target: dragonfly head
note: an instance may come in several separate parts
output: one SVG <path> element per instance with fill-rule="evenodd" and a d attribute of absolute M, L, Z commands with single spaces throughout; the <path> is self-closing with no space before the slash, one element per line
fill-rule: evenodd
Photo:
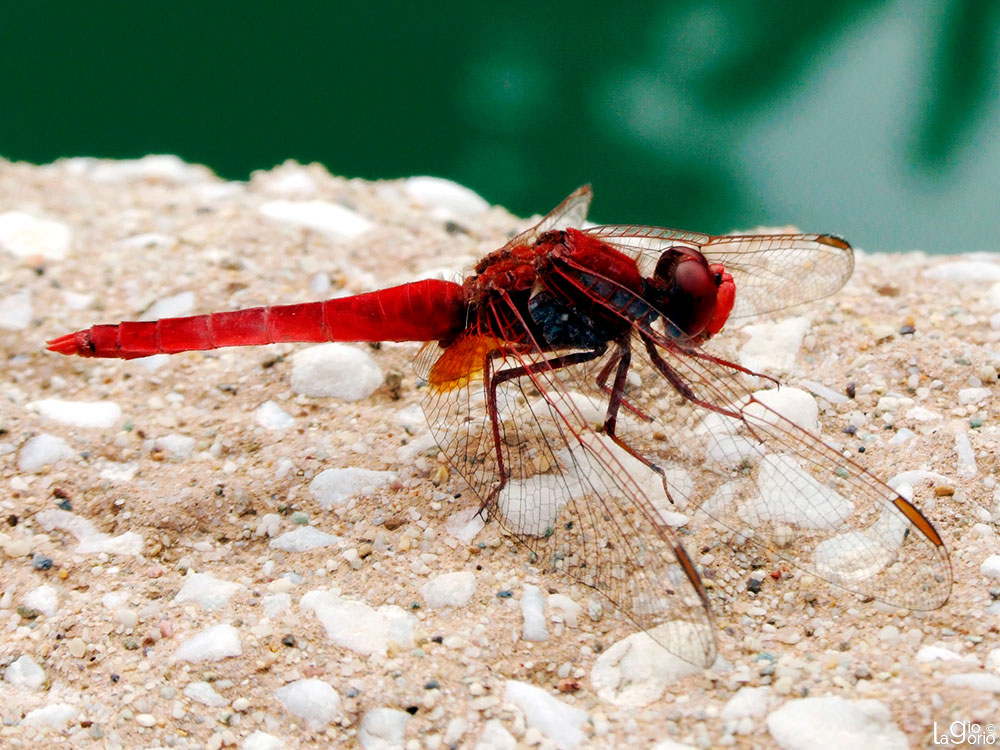
<path fill-rule="evenodd" d="M 735 298 L 735 286 L 731 275 L 719 264 L 710 265 L 702 254 L 692 248 L 677 246 L 668 249 L 661 254 L 652 277 L 645 279 L 643 295 L 646 301 L 653 305 L 676 330 L 671 333 L 690 339 L 699 338 L 706 339 L 718 332 L 724 325 L 732 309 Z"/>

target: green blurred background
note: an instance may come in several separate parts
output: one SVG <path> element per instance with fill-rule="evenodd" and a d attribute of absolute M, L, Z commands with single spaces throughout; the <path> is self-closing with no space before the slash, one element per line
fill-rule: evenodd
<path fill-rule="evenodd" d="M 546 211 L 582 181 L 595 184 L 595 221 L 649 223 L 715 232 L 766 224 L 795 224 L 807 230 L 836 232 L 868 250 L 1000 250 L 1000 64 L 1000 3 L 990 0 L 884 2 L 799 0 L 794 3 L 715 2 L 605 3 L 422 3 L 252 2 L 9 3 L 0 15 L 0 156 L 43 163 L 62 156 L 136 157 L 149 153 L 174 153 L 238 180 L 288 159 L 323 162 L 332 173 L 376 179 L 429 173 L 453 179 L 523 216 Z"/>

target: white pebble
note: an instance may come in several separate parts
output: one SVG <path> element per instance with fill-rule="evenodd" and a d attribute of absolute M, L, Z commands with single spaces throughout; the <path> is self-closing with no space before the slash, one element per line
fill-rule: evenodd
<path fill-rule="evenodd" d="M 100 470 L 99 475 L 101 479 L 105 479 L 114 483 L 127 483 L 132 481 L 135 477 L 139 467 L 136 462 L 124 464 L 125 463 L 106 462 Z"/>
<path fill-rule="evenodd" d="M 958 403 L 964 405 L 977 404 L 988 398 L 991 394 L 990 389 L 982 387 L 972 387 L 960 389 L 958 393 Z"/>
<path fill-rule="evenodd" d="M 525 585 L 523 594 L 520 601 L 520 607 L 523 619 L 522 638 L 527 641 L 540 642 L 547 640 L 548 634 L 544 612 L 545 602 L 545 596 L 538 586 L 530 585 Z"/>
<path fill-rule="evenodd" d="M 944 679 L 944 684 L 956 687 L 965 687 L 985 692 L 1000 694 L 1000 676 L 981 672 L 975 672 L 973 673 L 968 673 L 948 675 Z"/>
<path fill-rule="evenodd" d="M 772 690 L 769 686 L 757 687 L 743 686 L 727 701 L 719 716 L 727 722 L 734 722 L 746 717 L 754 718 L 765 714 L 771 700 Z"/>
<path fill-rule="evenodd" d="M 48 260 L 59 260 L 65 257 L 70 247 L 72 235 L 69 225 L 55 220 L 42 219 L 20 211 L 10 211 L 0 215 L 0 248 L 16 257 L 22 258 L 39 255 Z"/>
<path fill-rule="evenodd" d="M 949 483 L 949 479 L 943 475 L 929 470 L 917 469 L 919 470 L 909 470 L 898 473 L 889 479 L 887 483 L 889 487 L 898 492 L 907 499 L 913 499 L 913 487 L 918 485 L 920 482 L 929 481 L 936 483 Z"/>
<path fill-rule="evenodd" d="M 992 555 L 984 560 L 980 567 L 980 574 L 989 578 L 1000 579 L 1000 555 Z"/>
<path fill-rule="evenodd" d="M 241 750 L 284 750 L 286 747 L 286 743 L 277 737 L 262 731 L 258 730 L 248 736 L 241 745 Z"/>
<path fill-rule="evenodd" d="M 900 428 L 889 441 L 888 444 L 894 446 L 899 445 L 903 445 L 911 439 L 916 437 L 916 433 L 906 428 Z"/>
<path fill-rule="evenodd" d="M 233 594 L 243 588 L 241 584 L 220 579 L 208 574 L 193 573 L 189 572 L 184 581 L 184 585 L 174 598 L 175 603 L 197 602 L 203 610 L 209 611 L 218 609 L 226 605 Z"/>
<path fill-rule="evenodd" d="M 414 434 L 426 430 L 427 422 L 423 410 L 419 404 L 413 404 L 398 411 L 393 414 L 394 421 L 409 432 Z"/>
<path fill-rule="evenodd" d="M 230 625 L 223 624 L 208 628 L 182 642 L 174 654 L 175 659 L 192 662 L 209 661 L 215 661 L 234 656 L 239 656 L 242 652 L 238 631 Z"/>
<path fill-rule="evenodd" d="M 952 261 L 939 264 L 923 271 L 922 275 L 926 278 L 955 282 L 973 282 L 996 281 L 1000 280 L 1000 264 L 983 261 Z"/>
<path fill-rule="evenodd" d="M 109 609 L 113 610 L 123 606 L 128 602 L 130 595 L 128 591 L 122 590 L 113 590 L 102 595 L 101 600 L 102 605 Z"/>
<path fill-rule="evenodd" d="M 491 205 L 472 190 L 452 181 L 436 177 L 416 176 L 407 179 L 404 188 L 408 195 L 420 204 L 436 209 L 438 214 L 444 218 L 473 216 L 489 209 Z"/>
<path fill-rule="evenodd" d="M 523 682 L 508 680 L 505 687 L 504 700 L 519 707 L 524 714 L 527 725 L 535 728 L 561 748 L 576 748 L 587 738 L 582 729 L 588 718 L 587 712 L 563 702 L 553 696 L 545 690 Z"/>
<path fill-rule="evenodd" d="M 286 457 L 279 460 L 274 475 L 274 479 L 281 479 L 289 475 L 295 468 L 295 464 L 291 459 Z"/>
<path fill-rule="evenodd" d="M 323 532 L 312 526 L 306 525 L 295 529 L 271 540 L 269 546 L 274 549 L 278 549 L 289 552 L 302 552 L 318 548 L 334 545 L 341 541 L 340 537 Z"/>
<path fill-rule="evenodd" d="M 924 646 L 918 652 L 915 660 L 919 663 L 925 663 L 935 661 L 947 661 L 960 662 L 968 664 L 975 664 L 977 660 L 971 656 L 964 656 L 942 647 L 938 646 Z"/>
<path fill-rule="evenodd" d="M 43 433 L 28 440 L 22 447 L 18 459 L 18 467 L 20 471 L 28 473 L 38 472 L 48 465 L 72 457 L 74 453 L 65 440 L 47 433 Z"/>
<path fill-rule="evenodd" d="M 884 644 L 891 646 L 897 646 L 901 641 L 901 637 L 899 629 L 896 626 L 888 625 L 883 627 L 878 631 L 877 636 Z"/>
<path fill-rule="evenodd" d="M 768 454 L 760 461 L 758 485 L 760 493 L 740 506 L 739 515 L 744 518 L 754 518 L 756 523 L 767 521 L 798 525 L 803 528 L 835 529 L 850 516 L 854 509 L 852 502 L 831 488 L 821 484 L 789 454 Z M 845 547 L 854 542 L 835 537 L 822 549 L 826 559 L 835 560 L 837 554 L 845 551 Z"/>
<path fill-rule="evenodd" d="M 892 722 L 887 706 L 878 700 L 848 700 L 838 697 L 793 699 L 770 714 L 767 719 L 768 731 L 783 750 L 838 750 L 851 747 L 877 747 L 883 750 L 905 750 L 909 746 L 906 737 Z"/>
<path fill-rule="evenodd" d="M 292 359 L 291 387 L 294 392 L 311 397 L 333 397 L 348 401 L 356 401 L 367 397 L 383 384 L 384 376 L 374 359 L 366 352 L 354 346 L 340 343 L 324 343 L 295 352 Z"/>
<path fill-rule="evenodd" d="M 158 232 L 146 232 L 129 236 L 121 240 L 117 243 L 120 247 L 131 249 L 147 250 L 156 249 L 173 249 L 178 243 L 177 238 L 172 235 Z"/>
<path fill-rule="evenodd" d="M 56 703 L 40 707 L 28 713 L 20 722 L 21 726 L 42 726 L 65 732 L 68 724 L 78 716 L 78 708 L 65 703 Z"/>
<path fill-rule="evenodd" d="M 258 424 L 266 429 L 278 431 L 287 429 L 295 425 L 295 419 L 280 407 L 276 402 L 270 400 L 265 402 L 255 410 L 255 419 Z"/>
<path fill-rule="evenodd" d="M 0 329 L 16 331 L 26 329 L 30 324 L 33 317 L 33 309 L 31 293 L 27 291 L 21 291 L 0 299 Z"/>
<path fill-rule="evenodd" d="M 470 600 L 476 589 L 476 577 L 471 571 L 458 571 L 439 575 L 422 585 L 420 589 L 421 594 L 427 606 L 432 608 L 464 606 Z"/>
<path fill-rule="evenodd" d="M 955 432 L 955 447 L 957 458 L 957 463 L 956 470 L 959 476 L 966 478 L 974 477 L 978 472 L 975 455 L 966 432 Z"/>
<path fill-rule="evenodd" d="M 113 426 L 119 419 L 122 413 L 119 405 L 111 401 L 85 402 L 69 401 L 54 399 L 45 399 L 28 403 L 27 408 L 40 414 L 44 417 L 63 424 L 81 427 L 105 428 Z"/>
<path fill-rule="evenodd" d="M 295 581 L 289 576 L 281 576 L 276 579 L 268 583 L 267 587 L 270 592 L 276 594 L 288 593 L 290 591 L 296 586 Z"/>
<path fill-rule="evenodd" d="M 139 620 L 138 615 L 134 610 L 127 607 L 120 607 L 115 610 L 115 620 L 121 624 L 125 629 L 132 629 L 136 627 Z"/>
<path fill-rule="evenodd" d="M 317 296 L 328 294 L 332 285 L 329 275 L 325 273 L 316 273 L 308 278 L 307 286 L 310 293 Z"/>
<path fill-rule="evenodd" d="M 449 747 L 456 746 L 461 738 L 468 729 L 468 721 L 461 717 L 455 717 L 450 719 L 446 727 L 444 735 L 444 744 Z"/>
<path fill-rule="evenodd" d="M 810 433 L 819 434 L 818 405 L 813 396 L 800 389 L 789 387 L 783 387 L 754 391 L 753 398 L 764 406 Z M 774 424 L 778 421 L 775 415 L 751 403 L 746 408 L 746 413 L 769 424 Z"/>
<path fill-rule="evenodd" d="M 836 405 L 847 403 L 849 399 L 845 394 L 834 390 L 818 382 L 809 380 L 799 380 L 798 384 L 812 392 L 815 395 L 825 400 L 831 404 Z"/>
<path fill-rule="evenodd" d="M 346 239 L 354 238 L 372 229 L 374 224 L 359 214 L 341 205 L 322 200 L 302 201 L 274 200 L 262 204 L 259 208 L 260 212 L 268 218 L 280 222 L 311 229 Z"/>
<path fill-rule="evenodd" d="M 448 533 L 466 545 L 470 545 L 475 537 L 486 526 L 482 515 L 477 507 L 473 506 L 459 510 L 451 515 L 446 522 L 445 528 Z"/>
<path fill-rule="evenodd" d="M 984 664 L 986 669 L 1000 676 L 1000 648 L 994 648 L 988 653 Z"/>
<path fill-rule="evenodd" d="M 292 162 L 287 162 L 267 172 L 263 171 L 254 173 L 253 177 L 254 187 L 260 185 L 264 192 L 275 194 L 306 196 L 314 195 L 318 189 L 316 181 L 306 168 Z"/>
<path fill-rule="evenodd" d="M 383 707 L 371 709 L 365 713 L 360 726 L 359 739 L 364 750 L 392 750 L 403 747 L 406 724 L 410 718 L 409 714 L 403 711 Z"/>
<path fill-rule="evenodd" d="M 332 643 L 364 655 L 386 655 L 390 643 L 409 645 L 412 641 L 412 632 L 418 621 L 413 615 L 394 605 L 388 605 L 375 609 L 362 602 L 346 600 L 329 591 L 314 590 L 307 593 L 300 600 L 301 609 L 314 611 Z"/>
<path fill-rule="evenodd" d="M 195 302 L 195 294 L 189 290 L 156 301 L 145 310 L 138 318 L 142 321 L 152 321 L 164 318 L 174 318 L 188 315 L 194 310 Z"/>
<path fill-rule="evenodd" d="M 797 354 L 810 324 L 809 319 L 799 316 L 773 322 L 768 322 L 744 326 L 741 331 L 750 337 L 739 350 L 739 364 L 753 371 L 774 374 L 785 374 L 791 371 Z"/>
<path fill-rule="evenodd" d="M 144 542 L 142 536 L 135 532 L 129 531 L 115 537 L 97 531 L 94 525 L 90 520 L 61 509 L 49 509 L 35 513 L 34 520 L 48 531 L 56 529 L 66 531 L 74 535 L 79 543 L 75 551 L 78 554 L 97 554 L 102 553 L 124 555 L 137 555 L 141 553 Z"/>
<path fill-rule="evenodd" d="M 31 690 L 37 690 L 45 682 L 45 673 L 41 667 L 25 654 L 10 663 L 4 672 L 3 678 L 5 682 L 20 688 Z"/>
<path fill-rule="evenodd" d="M 189 684 L 184 688 L 183 693 L 190 699 L 210 707 L 219 707 L 229 704 L 225 698 L 215 691 L 210 683 L 203 681 L 197 681 Z"/>
<path fill-rule="evenodd" d="M 564 623 L 569 627 L 574 628 L 578 627 L 579 616 L 582 609 L 581 605 L 574 601 L 569 597 L 563 594 L 553 594 L 548 597 L 548 604 L 553 613 L 559 613 Z"/>
<path fill-rule="evenodd" d="M 27 606 L 38 610 L 48 617 L 53 617 L 56 613 L 59 601 L 57 592 L 55 588 L 46 583 L 31 590 L 24 596 L 23 603 Z"/>
<path fill-rule="evenodd" d="M 503 725 L 498 719 L 491 719 L 486 722 L 479 741 L 475 746 L 475 750 L 515 750 L 517 747 L 517 741 Z"/>
<path fill-rule="evenodd" d="M 908 408 L 913 406 L 913 399 L 896 395 L 887 395 L 880 398 L 876 405 L 876 412 L 882 413 L 885 412 L 893 412 L 901 408 Z"/>
<path fill-rule="evenodd" d="M 32 538 L 28 537 L 26 538 L 14 539 L 4 542 L 2 546 L 4 552 L 8 557 L 13 558 L 22 557 L 30 553 L 32 549 Z M 7 589 L 6 596 L 12 596 L 12 589 Z"/>
<path fill-rule="evenodd" d="M 674 685 L 686 676 L 703 671 L 669 652 L 647 633 L 639 631 L 617 642 L 600 654 L 591 670 L 591 681 L 600 698 L 618 706 L 634 708 L 644 706 L 660 698 L 668 686 Z M 685 634 L 680 629 L 686 627 L 685 623 L 675 622 L 666 624 L 672 629 L 671 640 Z M 692 624 L 690 638 L 694 643 L 702 636 Z"/>
<path fill-rule="evenodd" d="M 996 308 L 1000 308 L 1000 283 L 995 283 L 990 289 L 988 293 L 987 298 L 992 305 Z"/>
<path fill-rule="evenodd" d="M 924 407 L 919 406 L 915 406 L 908 410 L 905 415 L 907 419 L 909 419 L 920 422 L 924 422 L 937 421 L 941 419 L 941 415 Z"/>
<path fill-rule="evenodd" d="M 170 354 L 156 354 L 154 355 L 148 356 L 135 360 L 136 363 L 145 369 L 150 372 L 154 372 L 164 366 L 170 361 Z"/>
<path fill-rule="evenodd" d="M 340 715 L 340 697 L 336 690 L 327 682 L 317 679 L 303 679 L 288 684 L 275 691 L 274 695 L 287 711 L 303 719 L 315 731 L 321 730 Z"/>
<path fill-rule="evenodd" d="M 154 715 L 147 713 L 140 713 L 135 716 L 136 723 L 144 727 L 152 727 L 156 725 L 157 721 Z"/>
<path fill-rule="evenodd" d="M 149 180 L 150 181 L 174 183 L 179 185 L 214 181 L 215 177 L 210 169 L 202 165 L 189 164 L 173 154 L 152 154 L 136 159 L 108 160 L 89 157 L 78 157 L 65 160 L 57 165 L 71 174 L 85 175 L 96 181 L 112 183 Z"/>
<path fill-rule="evenodd" d="M 268 513 L 263 516 L 256 527 L 255 535 L 259 537 L 263 536 L 274 537 L 279 533 L 281 526 L 281 515 L 274 513 Z"/>
<path fill-rule="evenodd" d="M 261 605 L 265 616 L 272 619 L 279 616 L 288 610 L 291 606 L 291 596 L 286 591 L 262 596 Z"/>
<path fill-rule="evenodd" d="M 379 489 L 388 485 L 397 480 L 397 475 L 392 472 L 370 470 L 350 467 L 348 468 L 328 469 L 321 472 L 310 482 L 309 489 L 312 496 L 325 511 L 333 507 L 345 505 L 352 497 L 371 496 Z"/>
<path fill-rule="evenodd" d="M 190 458 L 193 452 L 196 440 L 192 437 L 175 434 L 169 434 L 155 439 L 153 442 L 153 449 L 166 453 L 172 458 L 176 460 L 186 460 Z"/>

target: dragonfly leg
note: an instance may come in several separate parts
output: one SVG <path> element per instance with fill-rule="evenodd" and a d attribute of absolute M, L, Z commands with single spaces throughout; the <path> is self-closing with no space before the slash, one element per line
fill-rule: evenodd
<path fill-rule="evenodd" d="M 490 372 L 492 360 L 487 360 L 484 378 L 489 384 L 487 393 L 486 406 L 494 443 L 495 454 L 497 458 L 498 481 L 480 507 L 479 512 L 481 514 L 492 506 L 509 479 L 509 474 L 503 458 L 503 443 L 500 432 L 499 413 L 497 405 L 497 389 L 502 383 L 545 370 L 553 371 L 566 367 L 590 361 L 602 355 L 607 348 L 604 344 L 592 350 L 563 355 L 539 362 Z"/>
<path fill-rule="evenodd" d="M 692 389 L 676 371 L 663 359 L 657 350 L 654 342 L 645 336 L 642 337 L 651 361 L 659 373 L 664 376 L 683 398 L 706 409 L 719 413 L 732 418 L 742 420 L 742 415 L 738 412 L 722 408 L 710 402 L 698 397 Z M 738 367 L 736 368 L 751 374 L 756 374 Z M 716 361 L 712 357 L 705 357 L 711 361 Z"/>
<path fill-rule="evenodd" d="M 668 499 L 673 503 L 666 481 L 665 473 L 660 467 L 638 452 L 616 434 L 618 411 L 622 405 L 628 406 L 623 395 L 625 383 L 631 362 L 631 351 L 630 340 L 626 337 L 617 343 L 617 352 L 599 376 L 599 382 L 606 381 L 612 365 L 617 362 L 617 367 L 614 382 L 609 391 L 610 396 L 609 403 L 604 425 L 604 431 L 618 446 L 659 475 Z"/>
<path fill-rule="evenodd" d="M 699 350 L 694 350 L 687 353 L 691 356 L 697 359 L 701 359 L 715 364 L 722 365 L 729 369 L 734 369 L 750 376 L 770 381 L 780 387 L 780 381 L 776 378 L 772 376 L 756 372 L 749 369 Z"/>
<path fill-rule="evenodd" d="M 737 411 L 720 407 L 697 397 L 692 389 L 681 377 L 660 355 L 652 341 L 644 338 L 647 350 L 654 365 L 657 369 L 675 388 L 684 398 L 704 408 L 734 419 L 741 421 L 751 436 L 762 444 L 764 439 L 746 417 L 743 410 L 750 402 L 741 407 L 736 406 Z M 772 377 L 760 374 L 726 361 L 701 352 L 692 351 L 687 353 L 696 359 L 701 359 L 728 367 L 752 376 L 765 378 L 780 385 L 779 381 Z M 755 399 L 751 395 L 751 401 L 761 403 Z"/>
<path fill-rule="evenodd" d="M 611 357 L 602 369 L 597 378 L 597 383 L 601 390 L 610 397 L 612 392 L 611 388 L 607 383 L 608 378 L 612 369 L 619 363 L 621 355 L 620 351 Z M 646 422 L 651 422 L 653 418 L 632 404 L 623 396 L 621 399 L 621 405 L 636 416 Z"/>

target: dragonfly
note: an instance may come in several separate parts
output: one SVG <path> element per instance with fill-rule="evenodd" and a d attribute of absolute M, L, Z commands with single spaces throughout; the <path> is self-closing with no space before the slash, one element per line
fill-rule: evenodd
<path fill-rule="evenodd" d="M 50 340 L 46 348 L 60 354 L 131 359 L 155 354 L 285 342 L 424 341 L 415 361 L 427 422 L 443 455 L 478 497 L 480 514 L 497 520 L 529 552 L 531 564 L 590 587 L 674 655 L 703 668 L 717 657 L 716 627 L 705 575 L 716 591 L 744 575 L 758 560 L 776 558 L 855 594 L 914 610 L 942 607 L 951 592 L 952 572 L 946 545 L 930 521 L 907 499 L 797 421 L 771 399 L 778 382 L 711 353 L 711 341 L 729 320 L 772 312 L 832 295 L 853 273 L 853 252 L 848 242 L 829 234 L 710 235 L 649 226 L 612 225 L 584 227 L 593 191 L 583 185 L 537 223 L 483 258 L 462 283 L 431 278 L 354 296 L 167 319 L 95 326 Z M 712 570 L 695 564 L 682 539 L 722 557 Z"/>

